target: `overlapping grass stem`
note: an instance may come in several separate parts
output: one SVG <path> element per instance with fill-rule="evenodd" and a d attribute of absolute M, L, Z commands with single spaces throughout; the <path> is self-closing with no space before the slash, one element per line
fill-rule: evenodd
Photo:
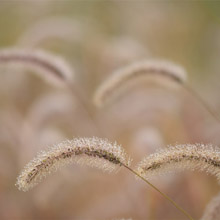
<path fill-rule="evenodd" d="M 2 180 L 2 204 L 0 216 L 10 219 L 21 216 L 28 218 L 39 216 L 58 216 L 81 219 L 92 218 L 98 208 L 97 218 L 115 216 L 114 211 L 119 209 L 119 216 L 126 216 L 113 220 L 132 220 L 127 212 L 132 212 L 133 218 L 147 215 L 153 218 L 160 218 L 164 219 L 171 215 L 168 210 L 160 209 L 155 209 L 155 205 L 160 204 L 159 198 L 151 197 L 147 208 L 142 202 L 144 198 L 136 189 L 136 185 L 128 189 L 123 187 L 131 184 L 125 178 L 116 176 L 115 183 L 111 180 L 112 189 L 104 192 L 111 196 L 106 200 L 102 200 L 102 192 L 98 194 L 91 191 L 80 179 L 76 181 L 82 188 L 82 192 L 74 184 L 74 199 L 66 195 L 66 191 L 56 192 L 58 185 L 54 182 L 45 190 L 36 191 L 27 195 L 16 192 L 11 188 L 10 181 L 16 170 L 13 165 L 19 164 L 33 152 L 33 146 L 39 146 L 43 142 L 52 142 L 61 139 L 72 132 L 76 135 L 97 135 L 101 137 L 112 137 L 136 147 L 133 152 L 149 150 L 149 142 L 154 147 L 163 143 L 155 144 L 155 140 L 143 140 L 139 143 L 140 137 L 131 137 L 138 126 L 148 121 L 151 127 L 156 124 L 175 135 L 171 130 L 181 128 L 182 123 L 170 115 L 164 120 L 164 114 L 157 120 L 154 116 L 161 111 L 149 112 L 143 116 L 138 114 L 141 122 L 120 124 L 128 115 L 136 116 L 136 107 L 142 107 L 139 103 L 147 100 L 154 104 L 157 97 L 151 97 L 152 90 L 149 94 L 150 99 L 145 100 L 142 93 L 136 93 L 123 102 L 111 109 L 111 104 L 130 93 L 133 88 L 139 89 L 140 84 L 145 88 L 154 84 L 183 93 L 193 98 L 199 108 L 200 104 L 220 123 L 220 118 L 218 113 L 190 84 L 187 80 L 187 71 L 178 64 L 166 60 L 156 59 L 148 59 L 151 53 L 148 49 L 147 41 L 139 42 L 147 32 L 153 30 L 156 23 L 161 31 L 162 35 L 170 35 L 169 43 L 177 37 L 189 44 L 187 50 L 182 50 L 183 54 L 191 48 L 196 38 L 202 31 L 196 27 L 199 23 L 197 17 L 206 22 L 205 27 L 211 27 L 205 40 L 199 41 L 209 45 L 211 49 L 206 51 L 209 55 L 208 64 L 214 70 L 218 69 L 216 49 L 212 55 L 212 45 L 216 45 L 218 36 L 218 26 L 214 27 L 211 22 L 217 19 L 206 20 L 203 13 L 215 11 L 200 6 L 201 10 L 196 10 L 196 17 L 191 10 L 187 15 L 197 21 L 190 29 L 186 27 L 190 19 L 185 19 L 184 10 L 167 6 L 160 16 L 157 9 L 161 11 L 161 7 L 150 7 L 145 11 L 145 4 L 134 8 L 133 4 L 126 6 L 126 10 L 121 10 L 112 21 L 111 11 L 115 10 L 115 5 L 121 9 L 121 4 L 115 3 L 108 11 L 107 22 L 112 27 L 103 29 L 103 24 L 96 16 L 104 13 L 108 5 L 93 6 L 94 16 L 89 11 L 81 14 L 81 5 L 79 13 L 73 14 L 71 8 L 60 5 L 63 12 L 67 10 L 62 16 L 56 17 L 57 5 L 47 3 L 32 10 L 26 10 L 27 6 L 14 9 L 8 6 L 2 8 L 3 29 L 2 44 L 13 41 L 15 46 L 11 47 L 0 48 L 0 70 L 4 76 L 0 89 L 3 93 L 1 98 L 3 123 L 1 123 L 0 140 L 2 147 L 0 157 L 1 166 L 0 173 Z M 181 212 L 187 219 L 194 220 L 191 216 L 168 196 L 151 183 L 150 178 L 169 173 L 187 170 L 204 172 L 217 178 L 220 184 L 220 148 L 202 144 L 183 144 L 160 149 L 155 153 L 145 157 L 134 170 L 130 165 L 132 161 L 121 145 L 103 138 L 93 137 L 91 138 L 76 138 L 56 144 L 42 151 L 24 167 L 17 179 L 16 185 L 19 190 L 26 192 L 30 190 L 48 176 L 67 165 L 74 164 L 92 167 L 108 172 L 116 172 L 124 168 L 158 192 Z M 207 206 L 200 220 L 220 220 L 220 192 Z M 103 73 L 120 65 L 96 90 L 92 100 L 89 94 L 94 88 L 94 84 Z M 47 88 L 48 84 L 38 87 L 38 80 L 34 81 L 35 77 L 30 80 L 15 78 L 13 74 L 23 77 L 34 74 L 56 88 Z M 198 109 L 191 113 L 191 100 L 186 105 L 188 118 L 184 118 L 183 125 L 190 125 L 195 112 L 200 116 Z M 118 25 L 114 22 L 119 20 L 121 27 L 125 27 L 131 35 L 140 36 L 136 39 L 131 36 L 112 33 Z M 79 73 L 76 78 L 74 69 L 70 63 L 66 62 L 64 56 L 46 50 L 64 52 L 75 63 Z M 178 131 L 182 139 L 197 128 L 204 130 L 202 126 L 187 127 L 187 131 Z M 200 212 L 199 208 L 206 200 L 206 196 L 199 196 L 198 208 L 188 207 L 196 215 Z M 186 193 L 192 198 L 199 195 L 191 191 L 196 180 L 187 179 L 191 186 Z M 160 99 L 156 103 L 170 109 L 174 106 L 164 100 Z M 178 22 L 160 22 L 164 17 L 177 19 Z M 213 135 L 206 137 L 218 139 L 213 132 L 212 125 L 208 124 L 207 128 Z M 195 27 L 196 37 L 192 37 L 193 41 L 189 40 L 191 36 L 190 30 Z M 142 25 L 137 23 L 142 20 L 150 20 L 145 23 L 146 31 L 142 29 Z M 53 92 L 59 88 L 54 97 L 46 97 L 47 92 Z M 131 204 L 131 197 L 140 199 L 136 202 L 137 208 Z M 184 36 L 179 37 L 179 26 L 184 28 Z M 171 183 L 174 194 L 180 186 Z M 21 24 L 30 25 L 23 34 Z M 167 47 L 163 47 L 158 53 L 167 53 Z M 126 200 L 121 194 L 130 191 Z M 18 25 L 15 31 L 9 31 L 13 25 Z M 216 189 L 207 188 L 205 195 Z M 43 9 L 37 17 L 35 9 Z M 197 133 L 197 138 L 206 142 L 202 136 Z M 60 205 L 59 200 L 65 198 L 66 202 Z M 21 36 L 16 40 L 15 35 L 20 32 Z M 172 126 L 165 127 L 170 119 Z M 150 39 L 160 32 L 156 31 L 154 35 L 150 34 Z M 30 86 L 33 91 L 29 94 L 27 90 Z M 174 219 L 178 219 L 176 213 L 172 213 Z M 51 210 L 59 204 L 58 210 Z M 119 183 L 122 178 L 126 185 Z M 131 130 L 125 126 L 132 124 Z M 178 47 L 179 40 L 173 43 Z M 71 43 L 70 47 L 61 44 Z M 55 196 L 58 202 L 51 201 Z M 89 187 L 93 187 L 94 183 L 90 182 Z M 96 108 L 90 106 L 93 101 Z M 151 196 L 148 192 L 145 196 L 149 198 Z M 90 168 L 85 172 L 90 175 Z M 212 80 L 218 79 L 214 74 Z M 138 138 L 139 147 L 135 145 Z M 142 57 L 146 60 L 136 60 Z M 144 136 L 150 131 L 144 131 Z M 79 179 L 81 174 L 74 177 Z M 113 123 L 114 118 L 119 121 Z M 52 12 L 55 16 L 49 17 Z M 58 97 L 61 91 L 63 96 Z M 182 61 L 186 56 L 181 56 Z M 86 206 L 81 205 L 86 201 Z M 129 210 L 133 207 L 137 210 Z M 40 102 L 35 101 L 39 98 Z M 131 25 L 127 27 L 130 21 Z"/>
<path fill-rule="evenodd" d="M 116 171 L 119 167 L 123 166 L 133 173 L 139 177 L 158 192 L 170 202 L 178 209 L 189 219 L 193 219 L 190 215 L 173 201 L 170 197 L 163 193 L 156 187 L 147 180 L 142 176 L 130 167 L 130 158 L 126 154 L 123 148 L 116 143 L 112 143 L 106 140 L 99 138 L 94 137 L 92 138 L 76 138 L 72 140 L 68 140 L 54 146 L 47 151 L 43 151 L 34 159 L 27 164 L 24 169 L 18 177 L 16 185 L 20 189 L 18 190 L 27 191 L 31 189 L 35 186 L 44 178 L 50 173 L 55 171 L 65 165 L 74 162 L 87 165 L 98 168 L 103 170 L 112 171 Z"/>
<path fill-rule="evenodd" d="M 50 173 L 55 171 L 65 165 L 74 162 L 87 165 L 109 171 L 113 171 L 122 166 L 123 166 L 140 178 L 157 191 L 168 200 L 189 219 L 193 219 L 190 215 L 173 201 L 170 197 L 163 193 L 145 178 L 175 169 L 197 169 L 201 171 L 205 171 L 216 176 L 220 181 L 220 153 L 218 149 L 211 146 L 199 145 L 181 145 L 162 150 L 159 152 L 148 157 L 141 161 L 136 171 L 130 167 L 130 161 L 122 147 L 116 144 L 100 138 L 75 138 L 72 140 L 68 140 L 56 145 L 49 149 L 40 153 L 35 159 L 28 163 L 18 178 L 16 184 L 20 190 L 27 191 L 31 189 Z M 117 71 L 105 82 L 98 89 L 94 97 L 95 104 L 98 106 L 104 106 L 112 97 L 121 93 L 117 91 L 125 84 L 132 82 L 140 78 L 154 81 L 154 77 L 160 83 L 167 85 L 176 86 L 181 85 L 193 94 L 193 90 L 189 87 L 185 85 L 186 77 L 186 72 L 181 67 L 170 62 L 160 61 L 155 60 L 153 61 L 141 61 L 130 65 Z M 70 68 L 59 58 L 42 51 L 10 50 L 0 51 L 0 63 L 6 64 L 9 63 L 16 63 L 33 68 L 34 71 L 39 69 L 43 70 L 40 74 L 45 71 L 44 78 L 49 80 L 51 76 L 57 81 L 65 84 L 77 97 L 82 109 L 86 112 L 90 122 L 95 125 L 92 116 L 87 110 L 87 104 L 79 92 L 77 86 L 72 84 L 72 77 Z M 195 95 L 207 108 L 212 113 L 210 109 L 200 97 Z M 104 131 L 94 127 L 100 134 Z"/>

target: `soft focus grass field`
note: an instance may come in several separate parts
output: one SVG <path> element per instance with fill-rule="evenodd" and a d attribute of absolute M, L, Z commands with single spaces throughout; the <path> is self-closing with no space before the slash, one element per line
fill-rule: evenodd
<path fill-rule="evenodd" d="M 175 91 L 166 89 L 157 85 L 140 83 L 128 90 L 126 94 L 107 107 L 97 108 L 92 102 L 95 90 L 113 71 L 135 61 L 154 58 L 169 60 L 182 66 L 187 70 L 189 85 L 220 115 L 219 85 L 220 75 L 220 3 L 216 1 L 73 1 L 34 0 L 24 1 L 2 1 L 0 3 L 0 49 L 11 47 L 31 49 L 42 49 L 62 57 L 74 71 L 74 80 L 86 105 L 87 110 L 96 124 L 102 128 L 102 134 L 97 133 L 75 96 L 69 89 L 61 88 L 47 82 L 36 75 L 12 65 L 0 65 L 0 219 L 8 220 L 33 219 L 54 219 L 95 220 L 129 218 L 140 220 L 180 220 L 186 218 L 156 192 L 144 185 L 141 181 L 137 181 L 123 169 L 117 175 L 110 175 L 91 168 L 74 165 L 69 166 L 49 177 L 30 192 L 20 192 L 15 186 L 16 179 L 22 169 L 38 152 L 55 143 L 75 137 L 103 136 L 122 145 L 133 158 L 133 166 L 145 156 L 167 145 L 191 143 L 210 143 L 220 147 L 219 125 L 201 105 L 189 94 L 183 90 Z M 215 178 L 201 173 L 187 172 L 155 177 L 153 183 L 172 198 L 196 219 L 200 219 L 208 202 L 219 192 L 219 186 Z"/>

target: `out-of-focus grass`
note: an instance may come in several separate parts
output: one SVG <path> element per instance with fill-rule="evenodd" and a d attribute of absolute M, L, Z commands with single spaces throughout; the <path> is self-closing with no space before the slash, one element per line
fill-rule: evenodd
<path fill-rule="evenodd" d="M 174 94 L 161 88 L 144 86 L 128 92 L 128 96 L 107 110 L 97 110 L 91 103 L 92 94 L 98 85 L 115 69 L 137 59 L 154 57 L 167 59 L 180 64 L 186 68 L 189 74 L 189 83 L 219 112 L 220 102 L 218 96 L 219 92 L 220 18 L 220 2 L 143 1 L 50 1 L 0 1 L 0 48 L 18 46 L 18 40 L 26 31 L 37 23 L 52 17 L 67 17 L 85 25 L 86 33 L 81 41 L 74 42 L 56 39 L 50 39 L 36 46 L 57 53 L 69 62 L 76 69 L 76 81 L 90 104 L 89 110 L 97 121 L 103 125 L 112 140 L 116 140 L 124 146 L 128 152 L 132 152 L 135 162 L 140 161 L 141 157 L 158 147 L 154 143 L 166 144 L 204 142 L 212 142 L 218 146 L 220 142 L 218 133 L 219 127 L 198 103 L 185 93 Z M 77 105 L 75 109 L 70 109 L 69 113 L 61 113 L 58 120 L 48 121 L 41 130 L 36 133 L 33 139 L 29 140 L 23 136 L 22 129 L 32 105 L 40 99 L 50 93 L 62 93 L 69 95 L 68 91 L 55 88 L 50 86 L 35 76 L 15 71 L 9 68 L 0 67 L 0 180 L 0 219 L 109 219 L 121 217 L 131 217 L 135 219 L 185 219 L 156 193 L 152 191 L 123 171 L 115 176 L 100 173 L 96 170 L 71 166 L 53 175 L 31 192 L 27 193 L 19 192 L 14 185 L 17 175 L 23 167 L 36 153 L 40 149 L 44 149 L 48 143 L 52 143 L 62 138 L 70 138 L 74 136 L 89 136 L 89 126 L 85 116 Z M 191 173 L 186 173 L 157 179 L 153 182 L 186 209 L 197 219 L 201 216 L 208 201 L 219 191 L 219 187 L 214 179 L 203 174 Z M 126 38 L 128 43 L 123 45 Z M 74 97 L 72 99 L 74 107 Z"/>

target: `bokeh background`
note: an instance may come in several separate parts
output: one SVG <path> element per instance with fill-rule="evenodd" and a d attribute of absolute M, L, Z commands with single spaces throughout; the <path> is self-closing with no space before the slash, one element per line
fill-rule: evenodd
<path fill-rule="evenodd" d="M 220 3 L 216 1 L 52 1 L 54 0 L 0 1 L 0 48 L 40 48 L 63 57 L 74 70 L 74 79 L 88 105 L 88 110 L 93 116 L 94 121 L 102 128 L 103 134 L 98 134 L 93 128 L 74 94 L 64 88 L 58 88 L 35 75 L 9 66 L 0 65 L 0 219 L 52 219 L 95 220 L 127 218 L 146 220 L 186 219 L 172 205 L 141 181 L 135 180 L 134 176 L 124 169 L 116 174 L 108 174 L 91 168 L 74 165 L 69 166 L 49 177 L 30 192 L 20 192 L 15 186 L 16 178 L 21 170 L 38 152 L 55 143 L 75 137 L 103 136 L 122 145 L 133 159 L 133 167 L 145 156 L 168 145 L 191 143 L 211 143 L 218 146 L 220 142 L 219 132 L 220 126 L 196 100 L 184 90 L 173 91 L 154 85 L 138 84 L 109 106 L 101 109 L 96 108 L 92 102 L 93 95 L 97 87 L 115 70 L 137 60 L 155 58 L 170 60 L 184 67 L 188 74 L 188 82 L 215 111 L 219 113 L 220 72 Z M 207 204 L 220 190 L 215 178 L 202 173 L 188 171 L 155 178 L 152 182 L 171 197 L 197 219 L 201 217 Z"/>

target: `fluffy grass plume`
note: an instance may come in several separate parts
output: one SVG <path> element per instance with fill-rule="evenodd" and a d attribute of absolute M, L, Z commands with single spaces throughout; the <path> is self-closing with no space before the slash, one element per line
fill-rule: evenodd
<path fill-rule="evenodd" d="M 206 208 L 204 213 L 201 219 L 202 220 L 219 220 L 220 218 L 220 193 L 215 197 L 213 198 Z"/>
<path fill-rule="evenodd" d="M 30 70 L 39 75 L 46 80 L 51 83 L 55 83 L 56 85 L 60 85 L 62 86 L 72 81 L 73 73 L 71 69 L 67 63 L 60 57 L 51 53 L 47 52 L 43 50 L 25 49 L 7 48 L 5 49 L 1 49 L 0 52 L 0 64 L 9 65 L 13 67 L 18 67 L 25 70 Z"/>
<path fill-rule="evenodd" d="M 164 174 L 168 172 L 186 170 L 184 169 L 193 170 L 204 171 L 217 177 L 218 181 L 220 181 L 220 152 L 219 148 L 215 148 L 210 145 L 197 144 L 191 145 L 193 144 L 187 144 L 185 145 L 178 145 L 174 147 L 170 147 L 163 149 L 159 150 L 157 153 L 149 155 L 140 162 L 137 168 L 138 173 L 146 178 L 157 175 Z"/>
<path fill-rule="evenodd" d="M 115 143 L 112 143 L 107 140 L 102 139 L 94 137 L 95 138 L 76 138 L 72 140 L 68 140 L 54 146 L 46 151 L 42 151 L 38 156 L 26 165 L 24 169 L 20 175 L 17 179 L 16 185 L 20 190 L 27 191 L 32 188 L 36 185 L 45 177 L 52 172 L 53 172 L 65 165 L 74 162 L 87 165 L 98 168 L 108 171 L 113 171 L 125 164 L 129 167 L 130 159 L 126 155 L 123 148 Z"/>
<path fill-rule="evenodd" d="M 163 85 L 170 86 L 174 86 L 185 83 L 186 79 L 186 74 L 185 70 L 181 67 L 173 63 L 167 61 L 153 60 L 147 61 L 141 61 L 133 63 L 120 69 L 116 71 L 105 81 L 104 81 L 96 91 L 94 97 L 94 101 L 95 105 L 100 107 L 104 105 L 114 96 L 118 96 L 121 92 L 119 90 L 127 85 L 131 84 L 138 80 L 146 80 L 146 82 L 152 81 L 155 82 L 155 81 Z"/>

